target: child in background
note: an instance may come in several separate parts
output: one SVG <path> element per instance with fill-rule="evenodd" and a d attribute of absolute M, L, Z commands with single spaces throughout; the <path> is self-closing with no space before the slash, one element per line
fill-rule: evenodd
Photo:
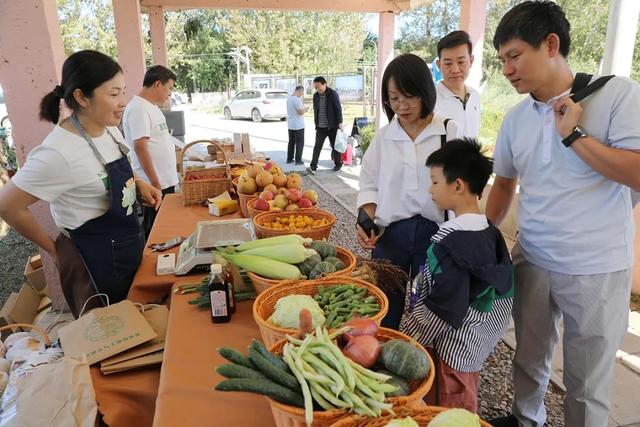
<path fill-rule="evenodd" d="M 430 169 L 431 185 L 429 192 L 438 209 L 453 210 L 455 218 L 441 224 L 428 247 L 426 264 L 421 273 L 409 286 L 406 293 L 405 309 L 400 330 L 413 337 L 424 346 L 431 348 L 436 367 L 436 382 L 427 398 L 430 404 L 462 408 L 477 412 L 477 383 L 482 365 L 501 337 L 509 322 L 512 307 L 513 269 L 509 253 L 501 233 L 481 212 L 478 201 L 492 172 L 492 160 L 483 155 L 480 145 L 475 139 L 453 139 L 428 157 L 426 164 Z"/>

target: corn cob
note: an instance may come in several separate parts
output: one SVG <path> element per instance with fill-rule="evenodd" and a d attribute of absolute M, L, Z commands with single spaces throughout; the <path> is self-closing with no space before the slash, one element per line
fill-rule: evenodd
<path fill-rule="evenodd" d="M 301 273 L 296 266 L 264 257 L 255 255 L 249 255 L 239 254 L 235 255 L 221 252 L 220 255 L 233 264 L 246 270 L 257 274 L 266 278 L 283 280 L 288 279 L 297 279 L 301 277 Z"/>
<path fill-rule="evenodd" d="M 241 253 L 244 255 L 254 255 L 266 257 L 275 260 L 292 264 L 297 264 L 302 262 L 307 258 L 315 253 L 313 250 L 305 248 L 303 245 L 295 243 L 296 244 L 285 244 L 262 247 L 246 250 Z"/>
<path fill-rule="evenodd" d="M 261 247 L 265 247 L 279 245 L 296 243 L 301 245 L 306 243 L 310 243 L 313 239 L 306 239 L 296 234 L 289 235 L 279 236 L 250 241 L 243 243 L 236 247 L 236 251 L 240 252 Z"/>

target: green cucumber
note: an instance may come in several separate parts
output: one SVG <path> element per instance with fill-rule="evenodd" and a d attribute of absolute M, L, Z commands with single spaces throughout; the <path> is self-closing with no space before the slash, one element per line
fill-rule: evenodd
<path fill-rule="evenodd" d="M 267 377 L 281 385 L 293 390 L 297 390 L 300 388 L 300 384 L 294 376 L 283 370 L 279 369 L 271 363 L 254 347 L 249 347 L 249 358 L 259 371 Z"/>
<path fill-rule="evenodd" d="M 242 365 L 232 364 L 227 364 L 216 367 L 216 370 L 219 374 L 227 378 L 244 378 L 263 379 L 267 379 L 262 373 L 256 370 L 247 367 Z"/>
<path fill-rule="evenodd" d="M 237 365 L 241 365 L 251 369 L 255 368 L 251 361 L 240 352 L 232 348 L 223 347 L 218 348 L 218 352 L 222 357 L 231 362 Z"/>
<path fill-rule="evenodd" d="M 304 407 L 304 401 L 302 396 L 298 393 L 280 385 L 264 379 L 242 378 L 233 378 L 222 381 L 215 386 L 215 390 L 225 392 L 233 391 L 248 392 L 264 395 L 269 397 L 281 403 L 298 407 Z"/>
<path fill-rule="evenodd" d="M 249 346 L 254 348 L 265 358 L 272 364 L 277 368 L 285 371 L 290 372 L 288 365 L 283 361 L 281 356 L 277 356 L 270 352 L 261 341 L 254 339 Z"/>

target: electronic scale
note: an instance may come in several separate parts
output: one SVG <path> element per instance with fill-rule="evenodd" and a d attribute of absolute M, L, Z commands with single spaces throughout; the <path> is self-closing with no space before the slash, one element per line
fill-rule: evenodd
<path fill-rule="evenodd" d="M 203 221 L 197 222 L 195 232 L 184 241 L 180 246 L 174 275 L 185 275 L 191 273 L 195 273 L 208 272 L 213 259 L 213 250 L 218 247 L 224 247 L 232 245 L 238 245 L 245 242 L 257 239 L 254 226 L 250 218 L 246 218 L 238 219 Z"/>

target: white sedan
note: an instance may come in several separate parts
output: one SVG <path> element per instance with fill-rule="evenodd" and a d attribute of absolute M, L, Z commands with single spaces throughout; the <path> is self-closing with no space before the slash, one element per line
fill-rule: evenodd
<path fill-rule="evenodd" d="M 240 92 L 231 99 L 225 103 L 223 111 L 225 119 L 250 118 L 255 122 L 260 122 L 264 119 L 275 119 L 286 120 L 287 116 L 287 100 L 288 96 L 287 92 L 279 89 L 248 89 Z"/>

